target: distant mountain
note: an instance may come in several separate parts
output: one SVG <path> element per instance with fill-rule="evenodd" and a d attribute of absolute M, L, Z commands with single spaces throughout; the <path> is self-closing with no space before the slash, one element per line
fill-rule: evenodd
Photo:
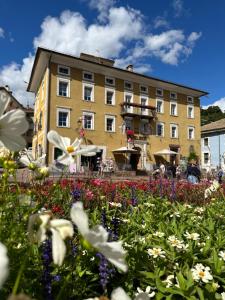
<path fill-rule="evenodd" d="M 215 121 L 225 118 L 225 113 L 222 112 L 219 106 L 210 106 L 206 109 L 202 109 L 201 107 L 201 126 L 204 125 L 208 124 Z"/>

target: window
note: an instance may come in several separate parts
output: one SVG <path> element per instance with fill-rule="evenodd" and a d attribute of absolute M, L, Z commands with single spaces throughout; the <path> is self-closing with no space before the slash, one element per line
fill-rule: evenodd
<path fill-rule="evenodd" d="M 88 101 L 94 101 L 94 86 L 89 84 L 88 86 L 88 84 L 84 84 L 83 87 L 83 100 Z"/>
<path fill-rule="evenodd" d="M 58 96 L 66 97 L 70 97 L 70 81 L 66 79 L 58 79 Z"/>
<path fill-rule="evenodd" d="M 191 96 L 187 96 L 187 102 L 190 103 L 194 103 L 194 98 Z"/>
<path fill-rule="evenodd" d="M 178 126 L 175 124 L 171 124 L 170 127 L 170 137 L 173 138 L 178 138 Z"/>
<path fill-rule="evenodd" d="M 133 94 L 127 93 L 125 93 L 124 96 L 124 102 L 127 103 L 132 103 L 133 101 Z M 133 107 L 128 105 L 126 106 L 125 107 L 126 111 L 132 113 L 133 111 Z"/>
<path fill-rule="evenodd" d="M 141 119 L 140 122 L 140 133 L 146 135 L 150 135 L 151 133 L 151 128 L 148 120 L 144 119 Z"/>
<path fill-rule="evenodd" d="M 143 96 L 141 96 L 141 101 L 140 101 L 142 106 L 147 106 L 148 104 L 148 98 Z M 144 115 L 148 115 L 148 109 L 143 107 L 141 107 L 141 114 Z"/>
<path fill-rule="evenodd" d="M 171 102 L 170 105 L 170 115 L 175 116 L 177 116 L 177 103 Z"/>
<path fill-rule="evenodd" d="M 159 136 L 164 136 L 164 124 L 162 123 L 157 123 L 156 130 L 156 135 Z"/>
<path fill-rule="evenodd" d="M 204 138 L 204 146 L 207 147 L 209 146 L 209 142 L 208 138 Z"/>
<path fill-rule="evenodd" d="M 61 109 L 57 109 L 57 126 L 60 127 L 69 127 L 70 125 L 70 110 L 68 109 L 59 108 Z"/>
<path fill-rule="evenodd" d="M 40 114 L 38 126 L 38 130 L 41 130 L 42 128 L 42 118 L 43 116 L 42 111 Z"/>
<path fill-rule="evenodd" d="M 60 149 L 56 147 L 54 147 L 54 156 L 53 154 L 54 160 L 58 160 L 56 159 L 63 154 L 63 151 Z"/>
<path fill-rule="evenodd" d="M 125 130 L 133 130 L 133 119 L 131 118 L 127 118 L 129 117 L 125 118 Z"/>
<path fill-rule="evenodd" d="M 115 105 L 115 91 L 111 89 L 106 89 L 105 92 L 105 103 L 109 105 Z"/>
<path fill-rule="evenodd" d="M 133 84 L 131 82 L 125 81 L 124 84 L 124 88 L 128 90 L 132 90 L 133 88 Z"/>
<path fill-rule="evenodd" d="M 84 71 L 83 74 L 83 78 L 84 80 L 93 81 L 94 79 L 94 74 L 90 72 Z"/>
<path fill-rule="evenodd" d="M 170 98 L 173 99 L 177 99 L 177 93 L 173 92 L 170 92 Z"/>
<path fill-rule="evenodd" d="M 105 84 L 107 85 L 114 86 L 115 84 L 115 78 L 109 77 L 105 77 Z"/>
<path fill-rule="evenodd" d="M 194 139 L 194 127 L 188 127 L 188 139 Z"/>
<path fill-rule="evenodd" d="M 156 91 L 156 95 L 162 97 L 163 95 L 163 89 L 159 88 L 157 88 Z"/>
<path fill-rule="evenodd" d="M 115 116 L 110 116 L 106 115 L 105 118 L 105 131 L 110 132 L 115 132 Z"/>
<path fill-rule="evenodd" d="M 59 65 L 58 66 L 58 74 L 62 75 L 66 75 L 69 76 L 70 74 L 70 68 L 65 66 Z"/>
<path fill-rule="evenodd" d="M 140 92 L 146 94 L 148 94 L 148 87 L 143 85 L 141 85 L 140 88 Z"/>
<path fill-rule="evenodd" d="M 187 117 L 190 118 L 194 118 L 194 106 L 192 106 L 188 105 L 187 108 Z"/>
<path fill-rule="evenodd" d="M 156 102 L 156 109 L 157 113 L 163 113 L 164 112 L 163 101 L 164 100 L 161 100 L 157 99 Z"/>
<path fill-rule="evenodd" d="M 209 162 L 209 153 L 204 153 L 204 164 L 208 164 Z"/>
<path fill-rule="evenodd" d="M 83 125 L 84 129 L 93 130 L 94 130 L 94 113 L 92 113 L 84 112 L 83 115 Z"/>

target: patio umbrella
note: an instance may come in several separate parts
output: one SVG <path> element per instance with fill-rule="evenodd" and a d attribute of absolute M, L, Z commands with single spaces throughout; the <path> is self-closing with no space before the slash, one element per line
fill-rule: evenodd
<path fill-rule="evenodd" d="M 126 147 L 122 147 L 114 150 L 112 150 L 112 152 L 117 153 L 137 153 L 138 151 L 134 149 L 130 149 Z"/>
<path fill-rule="evenodd" d="M 154 153 L 154 155 L 177 155 L 178 153 L 169 149 L 165 149 L 161 150 L 157 152 Z"/>

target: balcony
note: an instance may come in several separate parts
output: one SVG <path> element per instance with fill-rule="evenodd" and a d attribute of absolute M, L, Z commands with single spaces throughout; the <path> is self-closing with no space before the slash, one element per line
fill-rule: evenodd
<path fill-rule="evenodd" d="M 144 105 L 141 104 L 124 102 L 124 103 L 119 104 L 121 105 L 121 116 L 126 116 L 139 117 L 143 118 L 150 119 L 154 118 L 156 115 L 156 109 L 154 106 Z"/>

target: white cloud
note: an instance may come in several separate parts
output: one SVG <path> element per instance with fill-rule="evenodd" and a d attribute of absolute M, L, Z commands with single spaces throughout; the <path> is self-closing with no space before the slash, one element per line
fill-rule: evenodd
<path fill-rule="evenodd" d="M 97 9 L 99 13 L 98 18 L 98 19 L 100 22 L 104 22 L 107 21 L 107 17 L 109 9 L 110 8 L 115 4 L 115 0 L 92 0 L 88 2 L 91 9 L 92 8 Z"/>
<path fill-rule="evenodd" d="M 201 33 L 193 32 L 186 36 L 182 30 L 168 30 L 159 34 L 154 34 L 149 32 L 147 24 L 144 23 L 145 18 L 140 11 L 127 7 L 112 7 L 114 0 L 110 0 L 102 1 L 92 0 L 90 5 L 98 10 L 101 21 L 96 21 L 89 25 L 83 16 L 79 12 L 65 11 L 58 17 L 47 16 L 41 24 L 41 31 L 40 35 L 34 38 L 33 45 L 35 50 L 39 46 L 73 55 L 79 56 L 80 52 L 84 52 L 108 58 L 115 58 L 117 66 L 124 67 L 130 64 L 134 64 L 134 70 L 143 73 L 151 71 L 151 66 L 145 62 L 150 57 L 156 57 L 164 63 L 173 65 L 177 65 L 190 55 L 194 46 L 196 41 L 200 38 Z M 25 92 L 26 88 L 24 81 L 28 81 L 33 61 L 32 54 L 24 59 L 21 65 L 13 63 L 0 69 L 0 85 L 7 84 L 10 86 L 18 100 L 26 105 L 28 99 L 32 98 L 31 94 Z M 102 11 L 107 12 L 106 16 L 101 15 Z"/>
<path fill-rule="evenodd" d="M 206 109 L 210 106 L 219 106 L 223 113 L 224 111 L 225 113 L 225 97 L 222 97 L 222 98 L 206 106 L 202 106 L 203 109 Z"/>
<path fill-rule="evenodd" d="M 181 0 L 173 0 L 172 5 L 174 9 L 174 10 L 175 17 L 180 17 L 183 13 L 184 12 L 183 1 Z"/>
<path fill-rule="evenodd" d="M 168 28 L 170 27 L 169 23 L 166 19 L 166 18 L 159 16 L 157 16 L 154 21 L 153 24 L 154 22 L 154 28 L 157 29 L 161 27 Z"/>
<path fill-rule="evenodd" d="M 4 38 L 5 37 L 4 33 L 4 29 L 0 27 L 0 38 Z"/>

